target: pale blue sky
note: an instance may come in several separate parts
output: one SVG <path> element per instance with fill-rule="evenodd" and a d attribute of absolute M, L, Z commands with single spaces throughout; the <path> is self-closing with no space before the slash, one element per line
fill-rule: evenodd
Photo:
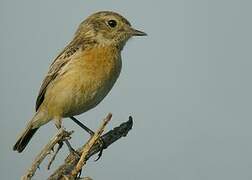
<path fill-rule="evenodd" d="M 93 129 L 98 127 L 102 118 L 109 112 L 113 113 L 114 117 L 107 129 L 117 126 L 131 114 L 134 119 L 134 126 L 128 137 L 122 139 L 103 152 L 104 156 L 97 162 L 90 160 L 83 174 L 90 176 L 95 180 L 112 179 L 129 180 L 148 179 L 197 180 L 235 180 L 239 179 L 246 180 L 252 179 L 252 146 L 251 115 L 252 99 L 251 92 L 252 44 L 251 1 L 241 0 L 199 0 L 113 1 L 53 0 L 36 1 L 0 0 L 0 80 L 1 84 L 0 103 L 1 124 L 0 131 L 1 150 L 0 155 L 0 171 L 2 179 L 18 179 L 30 165 L 35 155 L 54 133 L 56 129 L 52 123 L 47 124 L 36 134 L 22 155 L 12 151 L 12 146 L 15 142 L 17 136 L 34 113 L 35 100 L 42 80 L 52 60 L 64 47 L 71 38 L 79 23 L 92 13 L 101 10 L 111 10 L 121 13 L 131 22 L 133 26 L 148 33 L 148 37 L 134 38 L 128 42 L 122 53 L 123 61 L 123 67 L 121 75 L 111 92 L 98 107 L 77 117 Z M 72 142 L 76 148 L 89 137 L 70 120 L 66 119 L 63 126 L 75 131 Z M 43 163 L 40 170 L 38 170 L 35 179 L 44 179 L 49 175 L 45 168 L 48 163 Z M 64 153 L 57 157 L 57 161 L 53 168 L 63 161 Z"/>

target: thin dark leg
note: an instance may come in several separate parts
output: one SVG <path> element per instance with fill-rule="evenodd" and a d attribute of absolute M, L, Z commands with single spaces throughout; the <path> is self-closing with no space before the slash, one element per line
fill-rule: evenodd
<path fill-rule="evenodd" d="M 72 117 L 69 118 L 71 119 L 78 125 L 83 129 L 91 135 L 89 136 L 93 136 L 94 135 L 94 131 L 93 131 L 86 126 L 77 119 L 76 118 L 72 116 Z M 102 138 L 99 138 L 99 143 L 102 147 L 100 153 L 99 151 L 98 158 L 94 161 L 97 161 L 101 158 L 103 151 L 104 148 L 105 150 L 106 146 Z"/>
<path fill-rule="evenodd" d="M 68 140 L 64 140 L 64 141 L 68 148 L 70 153 L 73 153 L 79 157 L 80 157 L 79 153 L 74 150 L 76 149 L 73 148 Z"/>
<path fill-rule="evenodd" d="M 76 118 L 72 116 L 72 117 L 69 118 L 71 119 L 78 125 L 83 129 L 91 135 L 89 136 L 93 136 L 94 134 L 94 132 L 82 123 L 77 119 Z"/>
<path fill-rule="evenodd" d="M 75 152 L 76 154 L 76 152 L 72 146 L 71 145 L 70 143 L 67 139 L 65 140 L 64 141 L 68 148 L 70 152 Z M 57 129 L 60 130 L 62 128 L 63 128 L 61 124 L 61 119 L 59 120 L 55 120 L 55 124 Z"/>
<path fill-rule="evenodd" d="M 75 151 L 74 148 L 73 148 L 68 140 L 65 140 L 65 144 L 66 144 L 70 152 Z"/>

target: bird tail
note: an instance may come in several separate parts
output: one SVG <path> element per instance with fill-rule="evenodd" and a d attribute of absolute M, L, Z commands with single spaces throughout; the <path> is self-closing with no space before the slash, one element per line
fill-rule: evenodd
<path fill-rule="evenodd" d="M 17 141 L 13 147 L 14 152 L 15 151 L 18 151 L 20 153 L 23 151 L 31 139 L 38 129 L 39 128 L 34 128 L 32 127 L 32 123 L 28 123 L 28 124 L 22 133 L 19 137 Z"/>
<path fill-rule="evenodd" d="M 39 128 L 41 126 L 49 121 L 48 117 L 47 117 L 46 113 L 39 111 L 34 115 L 34 116 L 30 122 L 28 123 L 26 127 L 18 138 L 18 139 L 13 148 L 14 151 L 18 151 L 20 154 L 23 151 L 33 136 Z"/>

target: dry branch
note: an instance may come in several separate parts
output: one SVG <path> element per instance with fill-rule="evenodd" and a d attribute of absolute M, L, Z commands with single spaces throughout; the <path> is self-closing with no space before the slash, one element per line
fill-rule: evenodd
<path fill-rule="evenodd" d="M 100 128 L 96 132 L 88 141 L 88 142 L 76 151 L 74 152 L 72 151 L 66 158 L 64 164 L 59 167 L 48 179 L 51 180 L 55 180 L 66 179 L 71 180 L 76 179 L 77 175 L 90 157 L 106 148 L 116 141 L 122 137 L 126 136 L 131 129 L 133 124 L 132 117 L 129 117 L 128 121 L 123 123 L 119 126 L 110 131 L 103 135 L 102 134 L 106 125 L 110 120 L 112 116 L 110 113 L 104 120 Z M 24 176 L 22 176 L 21 180 L 30 180 L 33 176 L 39 166 L 48 154 L 50 154 L 52 150 L 56 144 L 62 144 L 62 142 L 68 140 L 73 132 L 74 131 L 68 132 L 63 129 L 60 129 L 57 133 L 41 151 L 36 157 L 31 166 L 27 171 Z M 51 161 L 50 160 L 49 167 L 56 155 L 61 147 L 59 147 L 54 154 Z M 88 179 L 87 177 L 85 178 L 78 178 L 81 179 Z M 102 147 L 100 141 L 102 141 Z"/>
<path fill-rule="evenodd" d="M 57 169 L 55 171 L 48 179 L 49 180 L 58 180 L 62 179 L 63 180 L 69 178 L 70 180 L 69 176 L 73 170 L 76 166 L 79 161 L 80 157 L 74 153 L 70 153 L 65 160 L 64 164 L 62 165 Z M 106 147 L 110 146 L 113 143 L 122 137 L 125 137 L 131 129 L 133 125 L 133 122 L 132 117 L 129 117 L 129 120 L 123 123 L 119 126 L 110 131 L 103 135 L 101 137 L 105 146 Z M 101 147 L 99 142 L 96 142 L 91 148 L 86 157 L 86 161 L 87 160 L 92 156 L 97 153 L 101 151 L 103 147 Z M 82 151 L 85 145 L 80 148 L 76 151 L 80 154 L 82 154 Z"/>
<path fill-rule="evenodd" d="M 65 140 L 70 138 L 70 135 L 74 132 L 68 132 L 63 129 L 60 129 L 57 133 L 41 151 L 36 157 L 31 166 L 26 172 L 24 176 L 22 176 L 21 180 L 30 180 L 35 173 L 37 169 L 41 163 L 48 154 L 50 154 L 51 151 L 57 143 L 60 143 Z"/>
<path fill-rule="evenodd" d="M 82 154 L 77 164 L 71 173 L 70 177 L 71 175 L 74 179 L 76 177 L 79 172 L 80 172 L 82 168 L 86 163 L 87 159 L 86 158 L 90 150 L 99 139 L 105 128 L 105 127 L 111 119 L 112 115 L 113 114 L 109 114 L 104 120 L 101 126 L 98 130 L 88 141 L 84 146 L 82 150 Z"/>

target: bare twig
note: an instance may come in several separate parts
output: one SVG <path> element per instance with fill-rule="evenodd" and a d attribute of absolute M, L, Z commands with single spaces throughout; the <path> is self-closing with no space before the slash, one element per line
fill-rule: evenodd
<path fill-rule="evenodd" d="M 22 176 L 21 180 L 30 180 L 35 173 L 37 169 L 41 163 L 48 154 L 50 154 L 50 152 L 56 144 L 63 141 L 67 139 L 69 139 L 70 135 L 74 132 L 68 132 L 63 129 L 60 129 L 57 133 L 41 151 L 36 157 L 32 164 L 32 165 L 27 171 L 24 176 Z"/>
<path fill-rule="evenodd" d="M 85 164 L 86 164 L 88 154 L 93 146 L 98 140 L 103 132 L 105 128 L 105 127 L 111 119 L 112 118 L 112 114 L 110 112 L 107 117 L 103 120 L 103 122 L 101 126 L 95 133 L 88 141 L 84 146 L 82 152 L 82 154 L 79 161 L 78 162 L 76 166 L 73 170 L 71 174 L 71 176 L 76 177 L 77 175 Z"/>
<path fill-rule="evenodd" d="M 75 179 L 78 173 L 82 168 L 90 157 L 104 149 L 120 138 L 127 135 L 133 124 L 132 117 L 129 117 L 128 121 L 123 123 L 119 126 L 110 131 L 103 135 L 102 134 L 105 127 L 111 118 L 112 114 L 109 114 L 104 120 L 101 126 L 92 138 L 84 145 L 75 152 L 71 151 L 65 160 L 64 164 L 62 165 L 48 178 L 49 180 L 68 179 L 70 180 Z M 31 166 L 27 171 L 23 177 L 22 175 L 22 180 L 30 180 L 33 176 L 39 166 L 45 158 L 51 151 L 56 144 L 63 144 L 63 141 L 70 139 L 70 136 L 74 131 L 68 132 L 61 128 L 57 133 L 41 151 L 36 157 Z M 48 166 L 50 167 L 51 164 L 61 147 L 59 145 L 53 155 L 50 161 Z M 98 140 L 102 140 L 102 146 Z M 76 178 L 79 179 L 86 179 L 84 178 Z M 81 156 L 78 155 L 81 154 Z"/>
<path fill-rule="evenodd" d="M 73 170 L 76 166 L 79 161 L 80 157 L 76 155 L 76 153 L 70 153 L 65 160 L 64 164 L 62 165 L 57 169 L 55 171 L 48 179 L 49 180 L 53 180 L 68 179 L 66 178 L 71 179 L 69 176 Z M 131 118 L 130 116 L 128 121 L 123 123 L 119 126 L 110 131 L 103 135 L 101 137 L 105 146 L 106 147 L 110 146 L 113 143 L 122 137 L 125 137 L 131 129 L 133 125 L 133 123 L 132 116 Z M 103 147 L 101 147 L 99 142 L 96 142 L 91 148 L 85 158 L 87 160 L 92 156 L 97 153 L 101 151 Z M 77 153 L 81 154 L 82 154 L 82 151 L 85 145 L 83 146 L 77 150 Z M 74 179 L 73 176 L 72 179 Z"/>
<path fill-rule="evenodd" d="M 55 160 L 56 156 L 61 148 L 62 148 L 63 144 L 63 142 L 60 142 L 59 141 L 58 146 L 51 159 L 48 164 L 47 168 L 49 171 L 53 161 Z"/>

